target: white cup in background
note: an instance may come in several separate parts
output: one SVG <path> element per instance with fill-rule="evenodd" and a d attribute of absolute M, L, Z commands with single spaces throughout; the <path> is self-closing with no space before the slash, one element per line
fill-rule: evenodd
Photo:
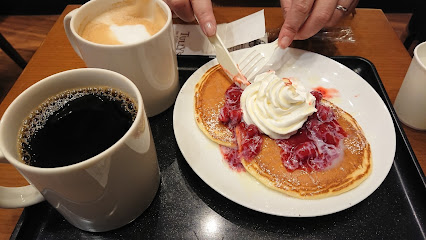
<path fill-rule="evenodd" d="M 146 114 L 150 117 L 159 114 L 171 106 L 174 102 L 178 93 L 179 88 L 177 66 L 177 59 L 174 44 L 174 37 L 172 25 L 172 14 L 170 8 L 161 0 L 155 0 L 167 16 L 167 21 L 161 30 L 147 39 L 133 43 L 118 45 L 110 45 L 94 43 L 83 38 L 79 35 L 80 27 L 84 27 L 88 22 L 102 13 L 111 9 L 118 4 L 125 0 L 91 0 L 83 5 L 79 8 L 72 11 L 64 17 L 64 23 L 65 31 L 70 42 L 75 51 L 84 61 L 87 67 L 100 68 L 108 69 L 122 74 L 130 79 L 136 84 L 142 95 L 144 101 Z"/>
<path fill-rule="evenodd" d="M 150 205 L 155 196 L 158 189 L 160 180 L 158 163 L 155 148 L 141 95 L 136 86 L 128 79 L 122 75 L 109 70 L 86 68 L 71 70 L 59 73 L 46 78 L 33 85 L 22 93 L 13 101 L 5 112 L 0 122 L 0 162 L 10 162 L 31 184 L 23 187 L 0 187 L 0 208 L 16 208 L 29 206 L 37 203 L 46 200 L 63 215 L 65 219 L 75 226 L 86 231 L 98 232 L 111 230 L 122 226 L 134 220 Z M 97 155 L 78 163 L 62 167 L 50 168 L 41 168 L 28 165 L 21 161 L 18 151 L 18 134 L 23 121 L 38 106 L 49 97 L 54 96 L 58 93 L 69 89 L 82 88 L 95 86 L 106 86 L 120 90 L 135 100 L 138 110 L 136 117 L 128 131 L 113 145 Z"/>
<path fill-rule="evenodd" d="M 395 110 L 401 122 L 414 129 L 421 130 L 426 130 L 426 42 L 423 42 L 414 49 L 414 56 L 405 77 L 394 103 Z"/>

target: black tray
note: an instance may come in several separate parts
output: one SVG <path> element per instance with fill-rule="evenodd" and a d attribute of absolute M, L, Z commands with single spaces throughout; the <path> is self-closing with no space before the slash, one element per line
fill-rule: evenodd
<path fill-rule="evenodd" d="M 411 148 L 375 68 L 368 60 L 357 57 L 333 57 L 333 59 L 345 65 L 363 77 L 379 94 L 387 106 L 392 116 L 395 126 L 397 141 L 396 153 L 393 166 L 382 185 L 370 196 L 355 206 L 340 212 L 320 217 L 303 218 L 278 217 L 257 212 L 241 206 L 229 200 L 213 190 L 198 177 L 189 166 L 182 155 L 175 140 L 172 121 L 173 107 L 158 116 L 149 118 L 157 150 L 161 174 L 161 185 L 156 197 L 149 208 L 133 222 L 119 229 L 103 233 L 91 233 L 82 231 L 69 224 L 55 209 L 45 202 L 25 208 L 10 239 L 172 239 L 282 239 L 287 238 L 310 239 L 344 239 L 348 238 L 369 239 L 425 239 L 426 191 L 425 177 Z M 211 59 L 207 57 L 178 57 L 181 85 L 200 66 Z"/>

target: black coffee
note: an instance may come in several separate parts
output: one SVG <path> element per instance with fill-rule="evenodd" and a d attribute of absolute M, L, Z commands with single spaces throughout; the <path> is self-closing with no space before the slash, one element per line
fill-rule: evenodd
<path fill-rule="evenodd" d="M 114 144 L 125 134 L 132 124 L 136 116 L 137 111 L 137 107 L 133 99 L 118 90 L 105 87 L 94 87 L 69 90 L 58 94 L 48 99 L 44 102 L 35 110 L 24 121 L 19 134 L 18 147 L 21 158 L 28 165 L 45 168 L 51 168 L 65 166 L 77 163 L 92 157 L 102 152 Z"/>

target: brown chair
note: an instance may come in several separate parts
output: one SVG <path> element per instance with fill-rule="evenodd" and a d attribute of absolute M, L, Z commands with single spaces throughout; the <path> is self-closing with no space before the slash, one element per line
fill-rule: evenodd
<path fill-rule="evenodd" d="M 426 41 L 426 26 L 425 28 L 426 20 L 426 1 L 424 0 L 419 0 L 416 4 L 414 9 L 413 14 L 408 25 L 408 35 L 405 41 L 404 42 L 404 46 L 408 49 L 410 48 L 414 41 L 418 41 L 418 43 L 420 43 Z"/>
<path fill-rule="evenodd" d="M 27 63 L 11 44 L 10 44 L 4 36 L 0 33 L 0 47 L 13 61 L 23 69 L 24 69 L 27 64 Z"/>

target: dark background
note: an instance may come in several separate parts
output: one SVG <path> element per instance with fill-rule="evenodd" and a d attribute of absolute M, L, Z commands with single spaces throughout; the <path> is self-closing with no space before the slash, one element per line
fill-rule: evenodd
<path fill-rule="evenodd" d="M 28 14 L 32 15 L 41 14 L 60 14 L 68 4 L 82 4 L 86 2 L 86 0 L 2 0 L 0 4 L 0 15 L 13 15 Z M 381 9 L 386 13 L 412 13 L 416 6 L 416 4 L 426 0 L 406 0 L 402 1 L 396 0 L 360 0 L 358 7 L 361 8 L 377 8 Z M 280 6 L 279 0 L 212 0 L 214 4 L 222 6 L 248 6 L 271 7 L 276 7 Z"/>

